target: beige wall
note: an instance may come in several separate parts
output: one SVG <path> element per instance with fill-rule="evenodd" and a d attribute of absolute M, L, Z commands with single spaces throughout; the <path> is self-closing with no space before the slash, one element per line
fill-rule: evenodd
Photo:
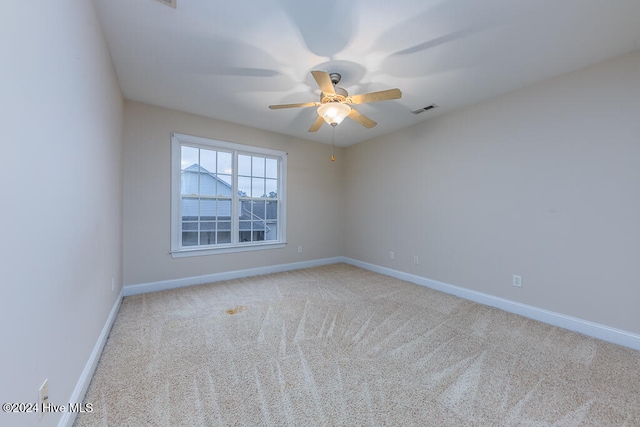
<path fill-rule="evenodd" d="M 640 263 L 640 53 L 635 53 L 469 107 L 425 122 L 405 130 L 348 148 L 346 158 L 346 187 L 347 203 L 345 255 L 349 257 L 640 334 L 640 281 L 637 274 Z M 513 274 L 523 275 L 523 289 L 511 287 Z M 389 260 L 389 250 L 395 251 L 395 260 Z M 412 264 L 414 255 L 419 257 L 419 265 Z"/>
<path fill-rule="evenodd" d="M 125 105 L 124 222 L 124 285 L 142 284 L 160 281 L 193 277 L 231 271 L 334 257 L 343 253 L 343 235 L 344 201 L 342 189 L 344 162 L 343 149 L 338 149 L 335 163 L 330 161 L 331 146 L 293 138 L 177 111 L 127 101 Z M 170 135 L 171 131 L 226 141 L 280 150 L 287 152 L 287 246 L 283 249 L 274 249 L 173 259 L 169 253 L 170 245 Z M 299 245 L 303 245 L 303 254 L 296 253 Z"/>
<path fill-rule="evenodd" d="M 345 256 L 635 333 L 640 332 L 640 316 L 636 308 L 640 292 L 634 273 L 640 254 L 640 210 L 638 161 L 640 153 L 640 54 L 636 53 L 484 102 L 392 134 L 339 151 L 335 164 L 327 161 L 331 147 L 198 116 L 134 102 L 125 102 L 124 284 L 133 285 L 332 257 Z M 288 247 L 281 249 L 176 259 L 169 256 L 169 164 L 171 131 L 288 151 Z M 523 275 L 524 287 L 520 289 L 510 286 L 513 274 Z M 296 252 L 297 245 L 304 245 L 303 255 Z M 395 251 L 395 260 L 388 259 L 390 250 Z M 419 256 L 419 265 L 413 264 L 413 256 Z"/>
<path fill-rule="evenodd" d="M 122 129 L 123 102 L 117 80 L 92 2 L 83 0 L 60 2 L 22 1 L 13 3 L 0 14 L 0 47 L 2 66 L 0 107 L 3 133 L 2 144 L 0 231 L 2 246 L 0 260 L 0 337 L 0 402 L 35 402 L 43 380 L 48 379 L 50 402 L 59 405 L 68 404 L 121 289 L 122 259 Z M 63 414 L 47 413 L 40 422 L 37 414 L 7 414 L 0 412 L 0 425 L 57 426 Z M 115 280 L 114 291 L 111 286 L 112 276 Z"/>

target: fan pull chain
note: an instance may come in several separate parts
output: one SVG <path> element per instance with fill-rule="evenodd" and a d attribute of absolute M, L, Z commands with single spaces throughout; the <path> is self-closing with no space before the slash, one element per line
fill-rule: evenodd
<path fill-rule="evenodd" d="M 332 162 L 335 161 L 334 153 L 335 143 L 335 130 L 337 123 L 332 123 L 331 125 L 333 129 L 332 130 L 332 147 L 331 160 Z"/>

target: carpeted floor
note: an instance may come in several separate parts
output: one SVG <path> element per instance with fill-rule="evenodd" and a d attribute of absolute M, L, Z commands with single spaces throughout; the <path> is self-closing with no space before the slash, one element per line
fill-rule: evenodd
<path fill-rule="evenodd" d="M 235 280 L 124 298 L 84 401 L 93 405 L 93 413 L 79 414 L 75 425 L 142 426 L 216 425 L 227 426 L 511 426 L 640 426 L 640 352 L 635 351 L 345 264 L 333 265 Z"/>

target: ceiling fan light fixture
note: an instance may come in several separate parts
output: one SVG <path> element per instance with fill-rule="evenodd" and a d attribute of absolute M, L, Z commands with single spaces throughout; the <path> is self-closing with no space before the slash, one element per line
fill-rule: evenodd
<path fill-rule="evenodd" d="M 367 128 L 375 127 L 377 123 L 359 112 L 350 106 L 365 103 L 383 101 L 401 98 L 402 93 L 398 88 L 349 96 L 348 92 L 344 89 L 335 85 L 340 81 L 340 75 L 337 73 L 328 73 L 324 71 L 315 70 L 311 72 L 321 91 L 320 98 L 320 102 L 312 102 L 291 104 L 269 105 L 269 109 L 281 109 L 286 108 L 309 107 L 313 106 L 317 107 L 317 112 L 318 116 L 308 131 L 313 132 L 318 131 L 325 122 L 334 127 L 341 123 L 346 116 Z"/>
<path fill-rule="evenodd" d="M 341 123 L 351 112 L 351 108 L 349 105 L 339 102 L 326 102 L 318 107 L 317 111 L 318 115 L 324 119 L 327 124 L 333 125 L 337 125 Z"/>

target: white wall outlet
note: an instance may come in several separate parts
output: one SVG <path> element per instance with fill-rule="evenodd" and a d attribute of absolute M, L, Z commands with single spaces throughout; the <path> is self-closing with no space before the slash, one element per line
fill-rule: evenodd
<path fill-rule="evenodd" d="M 393 260 L 394 258 L 395 260 L 395 253 L 392 251 L 390 251 L 389 254 L 389 258 Z"/>
<path fill-rule="evenodd" d="M 111 282 L 111 287 L 112 293 L 115 289 L 115 277 L 112 277 Z"/>
<path fill-rule="evenodd" d="M 39 416 L 40 420 L 43 416 L 45 411 L 48 411 L 49 400 L 48 383 L 48 379 L 45 380 L 39 389 L 39 407 L 38 405 Z"/>
<path fill-rule="evenodd" d="M 298 254 L 299 253 L 302 253 L 303 251 L 303 246 L 301 245 L 299 245 L 297 249 Z"/>
<path fill-rule="evenodd" d="M 414 256 L 413 259 L 413 263 L 416 265 L 420 264 L 419 263 L 419 258 L 418 256 Z"/>
<path fill-rule="evenodd" d="M 517 275 L 513 275 L 512 284 L 515 287 L 522 287 L 522 276 Z"/>

